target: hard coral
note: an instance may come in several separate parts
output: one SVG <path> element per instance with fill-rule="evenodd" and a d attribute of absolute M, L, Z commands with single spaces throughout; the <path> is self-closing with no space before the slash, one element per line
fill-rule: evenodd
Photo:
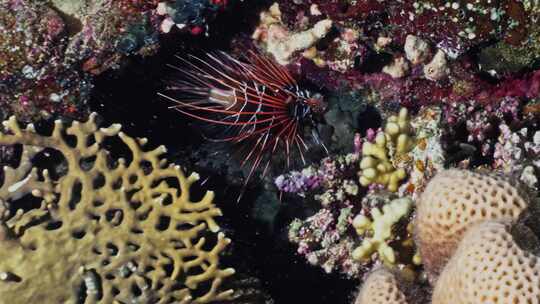
<path fill-rule="evenodd" d="M 355 154 L 342 155 L 324 158 L 320 163 L 309 166 L 300 171 L 294 171 L 278 176 L 275 180 L 275 184 L 279 191 L 296 194 L 300 196 L 305 197 L 309 195 L 319 201 L 323 206 L 327 206 L 334 202 L 338 203 L 346 201 L 349 198 L 358 194 L 358 184 L 352 179 L 358 158 Z"/>
<path fill-rule="evenodd" d="M 393 116 L 389 117 L 384 132 L 379 132 L 375 138 L 375 143 L 368 142 L 363 145 L 362 150 L 362 158 L 360 162 L 361 175 L 360 178 L 360 184 L 365 186 L 372 184 L 381 184 L 388 188 L 388 190 L 394 192 L 398 190 L 399 183 L 406 177 L 406 171 L 402 168 L 396 168 L 393 163 L 397 158 L 410 150 L 413 146 L 412 132 L 408 112 L 405 108 L 402 108 L 397 116 Z"/>
<path fill-rule="evenodd" d="M 444 269 L 436 284 L 433 294 L 432 304 L 441 304 L 490 303 L 496 304 L 511 303 L 538 303 L 540 275 L 540 267 L 538 253 L 540 243 L 529 228 L 523 225 L 512 224 L 508 221 L 487 221 L 472 227 L 463 238 L 454 255 Z M 529 243 L 524 247 L 524 242 Z"/>
<path fill-rule="evenodd" d="M 263 43 L 263 49 L 272 54 L 276 61 L 281 64 L 285 64 L 289 63 L 293 55 L 297 52 L 307 49 L 312 46 L 321 39 L 326 36 L 332 27 L 332 22 L 329 18 L 318 22 L 311 28 L 307 30 L 291 33 L 281 20 L 281 14 L 278 3 L 274 3 L 268 12 L 261 12 L 261 23 L 255 31 L 253 35 L 253 39 L 258 40 Z"/>
<path fill-rule="evenodd" d="M 441 140 L 443 130 L 441 126 L 442 118 L 442 110 L 438 107 L 425 107 L 419 112 L 411 122 L 411 124 L 415 131 L 416 144 L 411 151 L 407 153 L 408 157 L 404 158 L 404 162 L 411 163 L 407 166 L 409 174 L 407 182 L 400 187 L 399 193 L 406 195 L 411 195 L 412 199 L 416 200 L 425 187 L 431 177 L 439 171 L 444 169 L 444 165 L 446 158 L 446 154 L 443 148 Z"/>
<path fill-rule="evenodd" d="M 395 224 L 404 218 L 410 213 L 412 206 L 412 201 L 407 198 L 403 198 L 394 200 L 383 206 L 382 210 L 375 208 L 370 211 L 371 219 L 362 214 L 357 215 L 353 220 L 353 225 L 359 235 L 364 236 L 361 245 L 354 250 L 352 254 L 356 260 L 363 260 L 370 259 L 372 254 L 377 252 L 380 260 L 390 265 L 395 264 L 396 260 L 396 252 L 386 243 L 393 238 L 392 229 Z"/>
<path fill-rule="evenodd" d="M 352 216 L 352 206 L 343 206 L 337 210 L 331 210 L 327 208 L 320 209 L 317 213 L 304 220 L 296 219 L 289 225 L 288 237 L 291 242 L 298 244 L 297 252 L 306 258 L 307 262 L 313 265 L 321 267 L 327 273 L 340 272 L 349 277 L 357 277 L 362 271 L 364 267 L 354 259 L 351 254 L 355 245 L 355 239 L 349 232 L 351 226 Z"/>
<path fill-rule="evenodd" d="M 0 145 L 23 145 L 18 168 L 4 168 L 4 179 L 0 189 L 0 292 L 3 301 L 13 303 L 33 303 L 44 300 L 53 303 L 75 302 L 83 299 L 84 303 L 203 303 L 231 298 L 232 291 L 218 291 L 222 281 L 234 273 L 233 269 L 219 269 L 219 255 L 231 241 L 221 233 L 215 235 L 216 243 L 212 246 L 209 239 L 202 236 L 208 230 L 215 233 L 220 229 L 214 219 L 222 213 L 212 202 L 214 194 L 209 190 L 199 202 L 190 199 L 190 187 L 198 178 L 197 173 L 186 177 L 181 169 L 162 158 L 165 148 L 161 146 L 153 150 L 145 150 L 146 139 L 133 139 L 120 131 L 120 124 L 98 129 L 93 114 L 86 123 L 73 122 L 68 128 L 61 121 L 56 121 L 51 135 L 39 135 L 31 124 L 22 129 L 13 117 L 4 123 L 5 131 L 0 132 Z M 114 161 L 110 152 L 104 148 L 105 142 L 113 143 L 116 139 L 130 151 L 129 161 L 122 158 Z M 37 159 L 59 154 L 65 165 L 65 170 L 42 170 Z"/>
<path fill-rule="evenodd" d="M 406 304 L 411 303 L 408 299 L 404 290 L 408 286 L 404 286 L 403 281 L 395 273 L 383 267 L 375 270 L 368 275 L 362 285 L 359 293 L 355 300 L 354 304 Z"/>
<path fill-rule="evenodd" d="M 423 263 L 430 278 L 435 278 L 455 251 L 460 241 L 467 230 L 475 224 L 489 219 L 500 219 L 515 220 L 529 204 L 528 196 L 515 184 L 501 177 L 461 170 L 453 169 L 439 172 L 428 184 L 417 203 L 415 223 L 415 236 Z"/>
<path fill-rule="evenodd" d="M 404 46 L 404 51 L 408 60 L 414 65 L 421 64 L 427 60 L 431 52 L 430 48 L 428 43 L 416 36 L 412 35 L 407 35 Z"/>

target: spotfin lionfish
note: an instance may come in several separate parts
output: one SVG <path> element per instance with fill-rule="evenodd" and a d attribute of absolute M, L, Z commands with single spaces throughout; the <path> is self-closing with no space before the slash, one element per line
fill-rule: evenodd
<path fill-rule="evenodd" d="M 190 55 L 186 57 L 176 57 L 182 62 L 181 66 L 169 65 L 180 73 L 180 77 L 171 82 L 167 89 L 167 94 L 159 94 L 175 103 L 172 108 L 190 117 L 210 124 L 223 126 L 226 132 L 219 138 L 209 140 L 241 144 L 246 151 L 241 166 L 251 162 L 249 174 L 245 181 L 246 185 L 256 169 L 264 163 L 263 177 L 268 169 L 273 154 L 277 152 L 279 146 L 284 147 L 288 167 L 290 162 L 291 149 L 296 148 L 305 165 L 304 153 L 309 149 L 303 137 L 305 126 L 310 125 L 314 142 L 328 151 L 320 139 L 315 124 L 315 115 L 325 113 L 326 105 L 321 94 L 311 92 L 301 88 L 288 70 L 257 51 L 248 50 L 241 61 L 223 52 L 208 53 L 201 57 Z"/>

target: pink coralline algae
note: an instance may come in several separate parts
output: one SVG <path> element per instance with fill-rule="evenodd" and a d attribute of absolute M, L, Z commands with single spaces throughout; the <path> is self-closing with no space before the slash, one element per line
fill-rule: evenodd
<path fill-rule="evenodd" d="M 24 118 L 40 116 L 47 116 L 53 113 L 74 116 L 81 113 L 84 107 L 80 100 L 85 100 L 91 87 L 86 78 L 81 76 L 63 61 L 63 52 L 67 44 L 66 35 L 66 25 L 61 17 L 52 9 L 42 4 L 33 4 L 22 1 L 5 1 L 0 1 L 0 115 L 15 113 Z"/>
<path fill-rule="evenodd" d="M 322 160 L 319 165 L 312 165 L 300 171 L 294 171 L 278 176 L 274 181 L 279 191 L 298 195 L 304 197 L 309 193 L 313 194 L 318 193 L 313 197 L 324 205 L 327 205 L 337 199 L 342 201 L 346 195 L 356 195 L 358 191 L 355 180 L 357 169 L 358 156 L 355 154 L 350 154 L 345 156 L 328 157 Z"/>
<path fill-rule="evenodd" d="M 209 19 L 226 7 L 226 1 L 209 0 L 199 1 L 203 10 L 199 12 L 196 3 L 188 1 L 125 0 L 115 1 L 60 1 L 40 2 L 25 0 L 0 0 L 0 114 L 5 115 L 16 114 L 20 119 L 29 121 L 54 116 L 81 117 L 87 113 L 87 105 L 92 87 L 92 76 L 100 74 L 107 70 L 121 67 L 126 58 L 134 55 L 145 56 L 154 55 L 159 47 L 160 29 L 165 18 L 158 13 L 158 7 L 165 5 L 180 18 L 184 15 L 189 17 L 186 21 L 201 29 L 190 27 L 192 33 L 202 32 Z"/>
<path fill-rule="evenodd" d="M 289 240 L 298 245 L 298 254 L 304 256 L 310 264 L 320 266 L 328 273 L 336 271 L 351 277 L 358 276 L 363 266 L 354 261 L 351 254 L 357 244 L 354 231 L 352 227 L 352 218 L 357 209 L 356 205 L 359 200 L 359 187 L 356 176 L 358 159 L 356 155 L 350 154 L 345 156 L 337 156 L 323 159 L 319 165 L 312 165 L 299 172 L 291 172 L 276 178 L 275 183 L 281 191 L 297 195 L 321 204 L 322 208 L 313 215 L 303 220 L 295 219 L 289 226 Z"/>
<path fill-rule="evenodd" d="M 514 131 L 506 124 L 499 125 L 500 135 L 495 146 L 493 156 L 493 168 L 515 176 L 521 180 L 532 189 L 538 189 L 538 183 L 540 176 L 540 131 L 535 131 L 524 128 Z"/>
<path fill-rule="evenodd" d="M 344 24 L 356 22 L 368 36 L 375 37 L 383 34 L 392 38 L 396 43 L 404 43 L 408 34 L 418 35 L 441 48 L 447 53 L 461 54 L 476 44 L 495 38 L 504 39 L 516 44 L 520 43 L 527 35 L 529 14 L 525 9 L 522 2 L 513 0 L 503 1 L 453 1 L 396 1 L 384 3 L 374 0 L 356 1 L 352 3 L 345 1 L 341 2 L 316 0 L 305 0 L 292 3 L 284 1 L 284 18 L 291 27 L 298 19 L 298 12 L 309 11 L 310 6 L 316 5 L 321 14 Z"/>
<path fill-rule="evenodd" d="M 346 88 L 361 90 L 368 101 L 381 105 L 382 109 L 392 109 L 399 105 L 416 110 L 426 105 L 441 105 L 444 109 L 444 116 L 450 128 L 469 119 L 466 115 L 477 116 L 468 127 L 472 137 L 480 140 L 487 131 L 481 126 L 490 126 L 486 122 L 508 115 L 515 117 L 527 100 L 538 97 L 540 93 L 539 71 L 505 73 L 492 70 L 485 70 L 477 63 L 472 50 L 495 39 L 511 48 L 526 50 L 518 53 L 531 58 L 516 61 L 530 62 L 540 55 L 538 50 L 536 20 L 537 10 L 520 1 L 477 1 L 473 3 L 465 1 L 444 2 L 438 1 L 400 1 L 382 4 L 378 1 L 332 2 L 312 0 L 290 2 L 278 1 L 280 9 L 279 19 L 287 26 L 287 31 L 301 31 L 314 25 L 323 20 L 332 20 L 332 30 L 311 49 L 296 54 L 288 67 L 304 78 L 328 90 L 334 91 Z M 489 79 L 485 74 L 490 74 L 498 80 Z"/>
<path fill-rule="evenodd" d="M 344 274 L 350 277 L 358 277 L 362 271 L 365 271 L 365 267 L 353 259 L 351 254 L 355 247 L 356 241 L 353 233 L 351 233 L 352 227 L 352 206 L 343 206 L 336 214 L 328 209 L 322 209 L 314 215 L 304 221 L 297 219 L 292 222 L 289 227 L 289 240 L 294 243 L 298 244 L 298 254 L 303 255 L 310 264 L 322 267 L 325 272 L 330 273 L 336 271 Z"/>

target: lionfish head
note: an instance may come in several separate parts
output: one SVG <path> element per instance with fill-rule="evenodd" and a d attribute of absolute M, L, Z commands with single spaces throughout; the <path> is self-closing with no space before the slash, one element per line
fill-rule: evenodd
<path fill-rule="evenodd" d="M 311 111 L 315 114 L 324 114 L 327 110 L 327 103 L 324 99 L 323 95 L 320 94 L 320 93 L 316 93 L 311 96 L 307 98 L 306 97 L 305 103 L 310 107 Z"/>

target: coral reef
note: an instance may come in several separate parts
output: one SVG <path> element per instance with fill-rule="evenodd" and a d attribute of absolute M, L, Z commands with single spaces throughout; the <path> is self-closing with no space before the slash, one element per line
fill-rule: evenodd
<path fill-rule="evenodd" d="M 521 190 L 519 185 L 501 177 L 462 170 L 453 169 L 439 172 L 436 176 L 432 178 L 417 202 L 415 224 L 415 236 L 423 263 L 430 278 L 435 278 L 440 272 L 455 250 L 468 228 L 479 222 L 492 219 L 499 219 L 516 220 L 524 209 L 530 205 L 528 195 Z"/>
<path fill-rule="evenodd" d="M 0 6 L 0 118 L 4 119 L 11 114 L 15 114 L 28 120 L 37 117 L 46 117 L 54 113 L 74 116 L 84 111 L 84 102 L 88 97 L 91 87 L 87 77 L 82 76 L 71 69 L 71 65 L 67 64 L 63 61 L 63 53 L 67 46 L 66 35 L 68 28 L 61 16 L 53 9 L 41 3 L 36 3 L 28 1 L 21 1 L 1 0 Z"/>
<path fill-rule="evenodd" d="M 128 57 L 137 55 L 143 57 L 155 55 L 160 45 L 159 33 L 170 31 L 170 21 L 195 35 L 206 31 L 208 21 L 225 8 L 227 1 L 209 1 L 211 0 L 161 2 L 153 0 L 85 1 L 80 0 L 68 1 L 29 1 L 1 0 L 0 5 L 0 114 L 6 117 L 13 114 L 26 121 L 35 121 L 39 118 L 63 116 L 74 118 L 81 118 L 88 114 L 88 103 L 92 88 L 93 76 L 110 69 L 118 69 L 126 62 Z"/>
<path fill-rule="evenodd" d="M 403 280 L 390 270 L 386 268 L 381 267 L 368 274 L 362 285 L 359 293 L 354 302 L 354 304 L 407 304 L 412 303 L 406 299 L 407 297 L 403 290 L 408 287 L 403 288 Z"/>
<path fill-rule="evenodd" d="M 538 223 L 522 222 L 538 216 L 533 209 L 540 184 L 540 1 L 452 1 L 308 0 L 239 1 L 231 0 L 47 0 L 0 0 L 0 122 L 12 115 L 0 137 L 0 207 L 0 297 L 7 303 L 48 302 L 197 303 L 234 301 L 240 303 L 281 302 L 342 303 L 333 299 L 338 293 L 350 298 L 357 279 L 364 283 L 355 303 L 429 303 L 422 285 L 434 284 L 433 303 L 518 303 L 538 300 Z M 207 81 L 242 92 L 234 98 L 245 102 L 241 109 L 205 107 L 214 126 L 225 122 L 213 117 L 223 114 L 231 124 L 221 135 L 246 144 L 233 151 L 207 140 L 217 128 L 204 131 L 185 117 L 173 123 L 152 100 L 135 107 L 130 91 L 125 103 L 114 97 L 115 105 L 98 100 L 112 92 L 122 97 L 141 73 L 123 73 L 122 67 L 159 66 L 175 53 L 200 53 L 224 52 L 235 54 L 224 65 L 184 62 L 195 69 L 183 76 L 195 80 L 184 98 L 198 96 Z M 234 250 L 214 219 L 222 214 L 213 201 L 213 191 L 199 196 L 197 174 L 186 176 L 185 171 L 163 159 L 164 148 L 149 149 L 145 139 L 134 139 L 121 132 L 119 125 L 98 129 L 95 114 L 83 123 L 91 108 L 98 107 L 104 116 L 134 128 L 146 129 L 149 106 L 155 114 L 150 125 L 164 128 L 143 130 L 156 141 L 167 141 L 176 162 L 207 176 L 202 183 L 228 199 L 239 191 L 246 202 L 227 210 L 225 229 L 244 247 Z M 231 136 L 237 125 L 244 134 L 258 135 L 249 126 L 288 128 L 290 117 L 305 124 L 300 133 L 274 132 L 287 144 L 286 152 L 276 148 L 275 159 L 264 168 L 268 178 L 245 183 L 241 166 L 230 158 L 240 159 L 263 139 Z M 312 282 L 295 280 L 311 270 L 325 280 L 351 283 L 347 292 L 316 288 L 332 296 L 316 298 Z M 136 82 L 148 97 L 162 89 L 162 83 L 150 73 Z M 242 54 L 261 51 L 275 59 L 275 66 L 259 60 L 261 76 L 246 70 L 256 59 Z M 279 85 L 280 90 L 294 93 L 290 99 L 277 101 L 274 78 L 298 80 L 293 84 Z M 302 150 L 303 170 L 295 166 L 301 161 L 293 156 L 289 173 L 280 166 L 295 149 Z M 175 125 L 192 128 L 181 138 L 168 138 Z M 37 121 L 42 118 L 62 118 L 51 129 Z M 232 268 L 220 268 L 225 260 L 242 274 L 232 279 Z M 285 299 L 279 286 L 288 285 L 295 291 Z M 289 240 L 304 263 L 290 257 Z M 203 99 L 192 103 L 194 113 L 202 109 Z M 251 83 L 251 76 L 264 77 L 264 84 Z M 173 79 L 177 88 L 186 88 L 184 79 Z M 324 96 L 324 106 L 306 95 Z M 36 123 L 39 133 L 31 123 L 24 127 L 16 121 Z M 306 271 L 287 271 L 292 265 Z M 314 117 L 306 112 L 321 108 Z M 119 113 L 113 107 L 128 108 Z M 280 232 L 287 228 L 287 239 Z"/>
<path fill-rule="evenodd" d="M 230 242 L 220 231 L 214 219 L 222 213 L 212 202 L 214 195 L 210 190 L 198 201 L 193 199 L 189 187 L 199 179 L 197 174 L 185 175 L 179 166 L 172 165 L 162 158 L 166 148 L 146 149 L 147 139 L 133 139 L 120 131 L 120 124 L 98 129 L 94 113 L 86 123 L 74 122 L 68 127 L 60 121 L 55 122 L 51 135 L 42 135 L 36 132 L 32 124 L 22 128 L 13 117 L 4 122 L 5 131 L 0 134 L 0 145 L 23 145 L 19 163 L 16 168 L 5 167 L 3 183 L 0 188 L 1 215 L 0 220 L 0 292 L 3 301 L 14 303 L 27 303 L 46 300 L 53 303 L 70 302 L 82 299 L 86 303 L 104 302 L 145 303 L 202 303 L 228 299 L 233 295 L 231 290 L 219 291 L 222 281 L 234 273 L 233 268 L 220 269 L 219 256 Z M 116 141 L 128 150 L 127 158 L 118 158 L 105 147 Z M 40 166 L 39 159 L 55 160 L 55 155 L 60 161 L 59 166 L 47 169 Z"/>
<path fill-rule="evenodd" d="M 261 42 L 264 50 L 273 55 L 274 59 L 281 64 L 285 64 L 289 63 L 292 56 L 297 52 L 305 50 L 311 47 L 318 41 L 326 36 L 332 27 L 332 21 L 327 19 L 316 22 L 313 27 L 307 30 L 294 33 L 291 33 L 283 23 L 281 19 L 281 13 L 279 4 L 274 3 L 269 10 L 261 13 L 261 23 L 253 33 L 252 38 Z"/>
<path fill-rule="evenodd" d="M 305 257 L 309 264 L 319 266 L 327 273 L 331 273 L 335 271 L 340 272 L 350 277 L 358 276 L 363 271 L 364 267 L 354 259 L 351 254 L 355 247 L 355 239 L 349 232 L 352 219 L 352 208 L 351 206 L 339 209 L 338 214 L 334 215 L 332 211 L 328 209 L 321 209 L 315 215 L 311 216 L 304 220 L 296 219 L 289 225 L 289 240 L 294 243 L 298 244 L 297 252 Z"/>
<path fill-rule="evenodd" d="M 540 131 L 532 132 L 527 128 L 523 128 L 513 133 L 509 126 L 505 124 L 499 125 L 500 134 L 494 148 L 493 158 L 494 156 L 493 168 L 502 171 L 507 174 L 520 177 L 518 178 L 532 189 L 538 189 L 538 173 L 540 169 Z"/>
<path fill-rule="evenodd" d="M 393 237 L 392 232 L 393 226 L 402 219 L 407 217 L 411 211 L 412 201 L 407 198 L 393 200 L 389 203 L 384 205 L 381 211 L 378 207 L 370 210 L 371 219 L 362 214 L 357 215 L 353 220 L 352 224 L 358 234 L 364 237 L 360 246 L 355 249 L 352 254 L 354 259 L 359 260 L 363 260 L 370 259 L 373 253 L 377 252 L 380 260 L 388 264 L 395 264 L 396 260 L 396 254 L 392 248 L 386 242 Z"/>
<path fill-rule="evenodd" d="M 441 125 L 442 115 L 440 107 L 425 107 L 411 120 L 411 125 L 415 132 L 416 144 L 406 157 L 402 157 L 400 161 L 405 162 L 409 177 L 399 190 L 400 195 L 410 195 L 412 199 L 416 200 L 425 187 L 430 178 L 440 171 L 444 169 L 446 158 L 445 151 L 442 145 L 442 129 Z"/>
<path fill-rule="evenodd" d="M 414 266 L 415 255 L 411 232 L 407 224 L 412 205 L 408 198 L 394 199 L 382 195 L 370 194 L 361 198 L 355 193 L 354 197 L 350 194 L 339 197 L 332 196 L 330 203 L 322 206 L 315 214 L 304 219 L 295 219 L 289 226 L 289 241 L 298 244 L 297 252 L 305 257 L 310 264 L 322 267 L 328 273 L 336 271 L 351 277 L 359 277 L 375 264 L 382 262 L 390 266 L 408 269 Z M 326 202 L 326 197 L 322 195 L 313 195 L 322 203 Z"/>
<path fill-rule="evenodd" d="M 315 214 L 305 219 L 295 219 L 289 226 L 288 236 L 291 242 L 298 244 L 298 253 L 304 256 L 310 264 L 321 266 L 328 273 L 336 270 L 352 277 L 358 275 L 362 266 L 353 259 L 351 254 L 355 246 L 355 235 L 351 231 L 354 206 L 358 196 L 359 187 L 355 179 L 357 156 L 351 155 L 322 159 L 320 166 L 311 166 L 299 172 L 294 172 L 277 177 L 275 181 L 276 185 L 280 191 L 298 195 L 319 203 L 323 208 L 319 209 Z"/>
<path fill-rule="evenodd" d="M 406 76 L 410 69 L 410 67 L 407 61 L 402 57 L 398 57 L 394 59 L 392 63 L 384 67 L 383 66 L 382 72 L 389 75 L 393 78 L 401 78 Z"/>
<path fill-rule="evenodd" d="M 208 20 L 215 16 L 219 10 L 223 9 L 227 4 L 228 0 L 197 0 L 193 1 L 183 0 L 178 0 L 174 1 L 160 1 L 157 6 L 156 13 L 165 19 L 161 21 L 160 30 L 165 33 L 169 33 L 173 25 L 182 30 L 185 29 L 190 31 L 194 35 L 200 34 L 207 31 L 208 24 Z"/>
<path fill-rule="evenodd" d="M 442 304 L 451 303 L 455 304 L 470 303 L 533 303 L 537 301 L 540 292 L 538 284 L 540 269 L 538 262 L 539 243 L 537 238 L 529 228 L 523 225 L 513 224 L 507 221 L 486 221 L 470 229 L 464 237 L 452 258 L 445 267 L 435 286 L 432 300 L 432 304 Z"/>
<path fill-rule="evenodd" d="M 413 65 L 417 65 L 423 63 L 429 58 L 430 54 L 430 47 L 428 43 L 416 36 L 412 35 L 407 35 L 404 46 L 404 50 L 406 57 Z"/>
<path fill-rule="evenodd" d="M 350 154 L 343 156 L 328 157 L 321 160 L 319 165 L 312 165 L 307 167 L 300 171 L 294 171 L 278 176 L 274 182 L 280 192 L 291 193 L 304 197 L 310 192 L 315 192 L 318 190 L 323 194 L 314 194 L 314 198 L 320 202 L 323 206 L 327 206 L 334 202 L 343 202 L 347 195 L 354 196 L 358 194 L 358 187 L 355 181 L 350 178 L 354 175 L 355 165 L 358 159 L 357 154 Z"/>
<path fill-rule="evenodd" d="M 395 168 L 396 159 L 413 148 L 412 132 L 408 112 L 405 108 L 402 108 L 397 116 L 390 116 L 386 124 L 384 131 L 379 132 L 375 137 L 374 143 L 366 142 L 362 148 L 362 158 L 360 162 L 361 175 L 360 176 L 360 184 L 366 186 L 373 184 L 380 184 L 388 188 L 388 190 L 394 192 L 398 190 L 399 184 L 402 180 L 406 178 L 406 172 L 404 168 Z"/>
<path fill-rule="evenodd" d="M 429 80 L 436 81 L 440 80 L 447 76 L 449 73 L 448 60 L 447 62 L 446 56 L 444 52 L 440 50 L 438 50 L 433 57 L 431 62 L 425 65 L 423 69 L 425 77 Z"/>

